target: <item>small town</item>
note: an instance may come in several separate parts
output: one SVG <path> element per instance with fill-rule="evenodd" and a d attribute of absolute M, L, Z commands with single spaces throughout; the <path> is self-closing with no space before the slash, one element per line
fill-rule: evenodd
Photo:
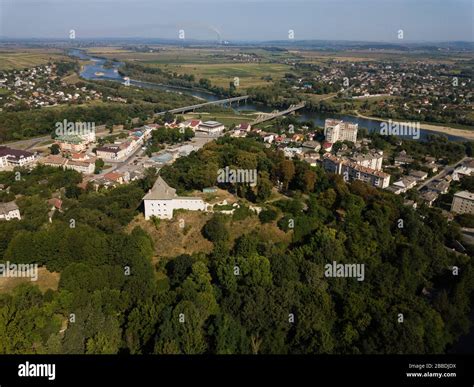
<path fill-rule="evenodd" d="M 64 135 L 55 137 L 53 146 L 48 149 L 51 154 L 36 153 L 0 146 L 0 170 L 7 171 L 20 167 L 33 168 L 38 164 L 76 171 L 84 175 L 79 187 L 85 188 L 89 183 L 96 190 L 111 188 L 143 178 L 147 168 L 153 168 L 157 171 L 165 165 L 170 165 L 178 158 L 198 150 L 208 142 L 220 136 L 229 136 L 235 138 L 253 137 L 275 150 L 283 152 L 286 158 L 305 161 L 313 167 L 319 166 L 330 173 L 341 175 L 345 181 L 360 180 L 372 186 L 406 197 L 405 204 L 414 208 L 423 203 L 431 208 L 439 196 L 449 193 L 451 182 L 457 182 L 467 176 L 474 176 L 474 159 L 465 157 L 453 166 L 447 165 L 441 160 L 428 155 L 415 159 L 403 149 L 389 156 L 383 150 L 374 148 L 369 138 L 358 138 L 358 125 L 334 119 L 327 119 L 323 130 L 325 140 L 317 142 L 318 131 L 301 129 L 281 130 L 277 133 L 266 132 L 244 121 L 233 128 L 227 128 L 220 122 L 190 119 L 179 122 L 175 119 L 162 125 L 150 124 L 124 132 L 113 143 L 102 143 L 92 130 L 80 135 Z M 192 130 L 193 138 L 189 141 L 169 146 L 148 156 L 146 151 L 154 131 L 159 132 L 166 129 L 171 129 L 182 132 L 186 129 Z M 454 193 L 450 211 L 442 211 L 448 219 L 452 219 L 454 214 L 474 214 L 474 192 L 460 191 Z M 14 202 L 8 202 L 2 210 L 4 220 L 20 218 L 20 213 Z M 165 193 L 164 200 L 183 202 L 182 198 L 174 199 Z M 175 203 L 170 208 L 188 208 Z M 403 141 L 398 141 L 398 148 L 403 148 Z M 208 208 L 202 203 L 196 209 Z M 150 218 L 145 205 L 145 218 Z M 170 217 L 168 213 L 157 217 Z M 161 178 L 160 184 L 168 186 Z M 416 199 L 411 198 L 416 190 Z M 419 169 L 413 168 L 415 164 Z"/>
<path fill-rule="evenodd" d="M 194 385 L 198 375 L 214 385 L 216 370 L 237 380 L 277 382 L 298 386 L 314 380 L 319 385 L 472 385 L 474 348 L 474 59 L 472 0 L 323 0 L 305 1 L 255 0 L 132 1 L 0 0 L 0 387 L 30 384 L 82 385 L 142 385 L 163 377 Z"/>

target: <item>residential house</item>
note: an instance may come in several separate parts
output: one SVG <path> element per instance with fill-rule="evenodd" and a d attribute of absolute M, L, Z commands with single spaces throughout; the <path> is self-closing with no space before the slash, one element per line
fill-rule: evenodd
<path fill-rule="evenodd" d="M 405 192 L 412 188 L 416 186 L 417 182 L 417 180 L 413 177 L 407 176 L 403 176 L 401 179 L 393 183 L 393 186 L 400 187 L 402 190 L 402 192 Z"/>
<path fill-rule="evenodd" d="M 18 207 L 14 201 L 10 202 L 4 203 L 0 203 L 0 220 L 4 220 L 8 221 L 14 219 L 22 220 L 21 219 L 21 217 L 20 212 Z"/>
<path fill-rule="evenodd" d="M 265 133 L 263 136 L 263 140 L 265 143 L 269 143 L 270 144 L 274 141 L 275 137 L 275 134 L 269 133 Z"/>
<path fill-rule="evenodd" d="M 310 151 L 319 152 L 320 148 L 321 150 L 321 145 L 319 142 L 310 140 L 311 141 L 307 141 L 303 142 L 302 147 L 304 151 Z"/>
<path fill-rule="evenodd" d="M 130 176 L 128 172 L 123 173 L 117 172 L 112 172 L 105 174 L 103 177 L 104 179 L 109 181 L 112 183 L 120 184 L 121 185 L 129 182 L 130 178 Z"/>
<path fill-rule="evenodd" d="M 427 205 L 431 207 L 434 202 L 438 197 L 439 195 L 437 192 L 428 190 L 423 192 L 420 195 L 421 198 Z"/>
<path fill-rule="evenodd" d="M 395 156 L 394 163 L 396 165 L 405 165 L 410 164 L 414 162 L 414 159 L 401 152 L 400 153 L 396 158 Z"/>
<path fill-rule="evenodd" d="M 182 128 L 189 128 L 195 131 L 199 128 L 199 126 L 202 122 L 201 120 L 191 119 L 190 120 L 186 120 L 178 125 Z"/>
<path fill-rule="evenodd" d="M 303 152 L 302 148 L 300 147 L 293 147 L 295 148 L 289 147 L 284 147 L 283 150 L 285 157 L 292 158 L 297 155 L 301 155 Z"/>
<path fill-rule="evenodd" d="M 428 184 L 428 189 L 432 191 L 436 192 L 439 194 L 445 194 L 449 191 L 450 183 L 444 180 L 434 180 Z"/>
<path fill-rule="evenodd" d="M 237 127 L 238 130 L 240 130 L 248 132 L 251 130 L 251 124 L 249 123 L 240 123 Z"/>
<path fill-rule="evenodd" d="M 424 171 L 414 170 L 413 170 L 409 172 L 409 176 L 410 176 L 414 178 L 419 181 L 423 181 L 424 180 L 428 177 L 428 173 Z"/>
<path fill-rule="evenodd" d="M 322 145 L 322 149 L 326 152 L 330 152 L 332 149 L 333 143 L 332 143 L 325 141 Z"/>

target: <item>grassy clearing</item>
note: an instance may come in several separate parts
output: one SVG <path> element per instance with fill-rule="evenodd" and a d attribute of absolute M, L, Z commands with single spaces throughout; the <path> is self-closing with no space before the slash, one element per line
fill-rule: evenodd
<path fill-rule="evenodd" d="M 38 281 L 32 281 L 28 278 L 0 278 L 0 293 L 6 293 L 11 292 L 14 288 L 23 283 L 29 283 L 38 286 L 41 291 L 44 292 L 49 289 L 57 290 L 60 278 L 60 273 L 50 272 L 45 268 L 38 268 Z"/>
<path fill-rule="evenodd" d="M 199 212 L 184 211 L 174 215 L 174 219 L 168 220 L 161 220 L 157 229 L 151 221 L 145 221 L 143 215 L 139 215 L 133 220 L 129 226 L 130 230 L 138 225 L 144 229 L 152 238 L 154 242 L 155 254 L 154 263 L 158 262 L 159 258 L 170 257 L 174 257 L 181 254 L 193 254 L 199 252 L 203 252 L 208 253 L 212 251 L 213 244 L 204 238 L 200 232 L 205 223 L 211 218 L 212 214 Z M 180 226 L 184 223 L 184 228 Z"/>

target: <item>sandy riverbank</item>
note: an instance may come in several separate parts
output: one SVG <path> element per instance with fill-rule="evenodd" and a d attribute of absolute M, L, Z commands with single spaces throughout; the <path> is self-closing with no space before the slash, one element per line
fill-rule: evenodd
<path fill-rule="evenodd" d="M 420 124 L 420 129 L 427 130 L 443 134 L 455 136 L 464 138 L 468 140 L 474 141 L 474 130 L 462 129 L 454 128 L 445 126 L 441 126 L 429 124 Z M 387 119 L 383 119 L 378 117 L 372 117 L 363 115 L 357 112 L 357 116 L 361 118 L 373 120 L 378 121 L 387 121 Z M 401 122 L 405 120 L 394 120 Z"/>

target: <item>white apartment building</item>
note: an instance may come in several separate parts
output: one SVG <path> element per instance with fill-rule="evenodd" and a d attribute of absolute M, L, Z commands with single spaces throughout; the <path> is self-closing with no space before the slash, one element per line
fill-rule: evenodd
<path fill-rule="evenodd" d="M 350 161 L 361 166 L 379 171 L 382 170 L 383 155 L 383 151 L 378 152 L 371 152 L 367 154 L 362 154 L 362 153 L 354 155 L 348 158 Z"/>
<path fill-rule="evenodd" d="M 474 214 L 474 193 L 467 191 L 460 191 L 455 194 L 453 198 L 452 206 L 451 207 L 451 211 L 460 214 Z"/>
<path fill-rule="evenodd" d="M 330 154 L 325 154 L 323 157 L 323 166 L 327 172 L 343 175 L 350 180 L 360 180 L 378 188 L 385 188 L 389 186 L 390 180 L 390 175 L 381 171 L 380 171 L 362 166 L 347 160 L 340 159 Z"/>
<path fill-rule="evenodd" d="M 349 141 L 355 143 L 357 140 L 358 124 L 354 124 L 340 120 L 332 119 L 326 119 L 325 124 L 324 133 L 326 141 L 333 143 L 340 141 Z"/>
<path fill-rule="evenodd" d="M 144 202 L 145 218 L 147 220 L 154 216 L 161 219 L 171 219 L 173 216 L 173 211 L 176 209 L 184 209 L 194 211 L 207 211 L 207 205 L 201 198 L 195 197 L 180 197 L 176 195 L 176 190 L 172 188 L 163 180 L 161 176 L 158 176 L 158 178 L 150 191 L 143 198 Z"/>

